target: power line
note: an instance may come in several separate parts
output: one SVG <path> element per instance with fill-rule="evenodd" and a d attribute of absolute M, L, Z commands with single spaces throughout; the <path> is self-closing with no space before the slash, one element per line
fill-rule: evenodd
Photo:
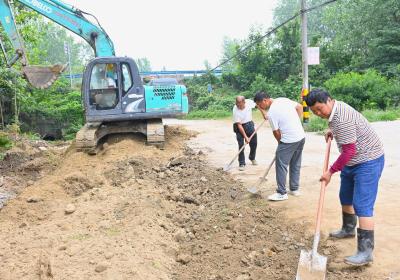
<path fill-rule="evenodd" d="M 323 7 L 329 4 L 336 2 L 338 0 L 330 0 L 325 2 L 306 9 L 305 10 L 301 10 L 277 26 L 269 30 L 269 31 L 259 38 L 255 40 L 247 46 L 240 50 L 234 55 L 230 57 L 215 67 L 208 71 L 210 72 L 208 73 L 212 72 L 223 65 L 224 65 L 239 55 L 247 50 L 254 45 L 260 42 L 266 38 L 273 34 L 279 29 L 287 24 L 303 13 L 307 13 L 316 9 L 322 8 Z"/>

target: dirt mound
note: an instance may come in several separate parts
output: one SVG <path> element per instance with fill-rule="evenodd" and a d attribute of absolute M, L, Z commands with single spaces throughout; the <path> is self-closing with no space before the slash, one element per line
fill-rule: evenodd
<path fill-rule="evenodd" d="M 174 138 L 178 137 L 183 140 L 188 140 L 193 137 L 194 137 L 199 134 L 197 132 L 188 130 L 182 126 L 173 126 L 165 125 L 165 136 L 167 140 L 167 141 Z"/>
<path fill-rule="evenodd" d="M 53 160 L 60 162 L 57 168 L 41 177 L 0 211 L 0 265 L 0 279 L 147 279 L 208 279 L 294 279 L 300 250 L 311 246 L 312 236 L 304 236 L 304 224 L 287 224 L 284 213 L 271 207 L 264 199 L 247 195 L 243 185 L 221 170 L 210 167 L 201 151 L 196 152 L 185 146 L 183 139 L 191 138 L 193 134 L 181 128 L 168 127 L 165 150 L 145 145 L 141 136 L 114 136 L 106 140 L 108 144 L 102 152 L 95 156 L 72 151 L 60 155 Z M 328 275 L 328 279 L 370 279 L 361 272 L 334 267 Z M 323 239 L 322 251 L 332 257 L 335 253 L 335 247 Z"/>
<path fill-rule="evenodd" d="M 44 141 L 32 140 L 24 138 L 20 138 L 15 140 L 16 141 L 13 147 L 5 153 L 4 158 L 0 162 L 0 210 L 9 198 L 13 198 L 27 186 L 31 185 L 42 176 L 57 167 L 60 154 L 63 153 L 64 147 L 57 144 L 50 144 Z"/>

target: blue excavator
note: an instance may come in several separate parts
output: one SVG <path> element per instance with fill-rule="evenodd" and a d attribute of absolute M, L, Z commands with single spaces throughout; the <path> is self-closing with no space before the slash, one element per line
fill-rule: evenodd
<path fill-rule="evenodd" d="M 77 149 L 90 153 L 96 153 L 100 139 L 109 134 L 122 133 L 143 133 L 147 138 L 147 143 L 161 147 L 165 144 L 164 129 L 162 118 L 175 117 L 188 113 L 188 101 L 185 85 L 176 85 L 148 86 L 143 84 L 135 61 L 131 58 L 115 56 L 114 44 L 95 17 L 70 5 L 57 0 L 13 0 L 35 11 L 76 34 L 88 42 L 93 49 L 96 57 L 90 61 L 85 69 L 82 80 L 82 102 L 85 113 L 85 125 L 77 132 L 75 144 Z M 35 66 L 29 65 L 23 41 L 20 36 L 15 22 L 11 0 L 0 0 L 0 23 L 14 49 L 13 56 L 6 52 L 6 44 L 0 39 L 1 47 L 7 64 L 10 68 L 17 62 L 21 63 L 23 75 L 32 86 L 43 89 L 49 87 L 58 77 L 67 66 L 60 64 L 49 66 Z M 92 16 L 96 22 L 89 20 L 87 16 Z"/>

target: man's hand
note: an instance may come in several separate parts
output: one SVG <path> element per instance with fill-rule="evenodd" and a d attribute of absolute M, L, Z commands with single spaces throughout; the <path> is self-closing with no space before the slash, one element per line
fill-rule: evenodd
<path fill-rule="evenodd" d="M 327 143 L 329 138 L 332 140 L 333 140 L 333 134 L 331 130 L 329 129 L 328 129 L 325 134 L 325 139 Z"/>
<path fill-rule="evenodd" d="M 329 170 L 325 172 L 323 172 L 325 173 L 321 176 L 320 181 L 325 181 L 326 185 L 328 185 L 331 179 L 332 175 L 332 174 Z"/>
<path fill-rule="evenodd" d="M 250 141 L 249 137 L 246 136 L 245 139 L 246 143 L 248 144 Z"/>
<path fill-rule="evenodd" d="M 282 136 L 280 130 L 278 129 L 276 130 L 275 131 L 274 129 L 273 134 L 278 143 L 280 142 Z"/>

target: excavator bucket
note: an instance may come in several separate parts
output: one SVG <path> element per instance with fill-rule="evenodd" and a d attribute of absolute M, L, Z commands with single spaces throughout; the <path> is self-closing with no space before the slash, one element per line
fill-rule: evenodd
<path fill-rule="evenodd" d="M 52 66 L 24 66 L 22 70 L 24 75 L 28 81 L 32 86 L 36 88 L 43 89 L 47 88 L 53 84 L 54 82 L 65 69 L 67 65 L 56 64 Z"/>

